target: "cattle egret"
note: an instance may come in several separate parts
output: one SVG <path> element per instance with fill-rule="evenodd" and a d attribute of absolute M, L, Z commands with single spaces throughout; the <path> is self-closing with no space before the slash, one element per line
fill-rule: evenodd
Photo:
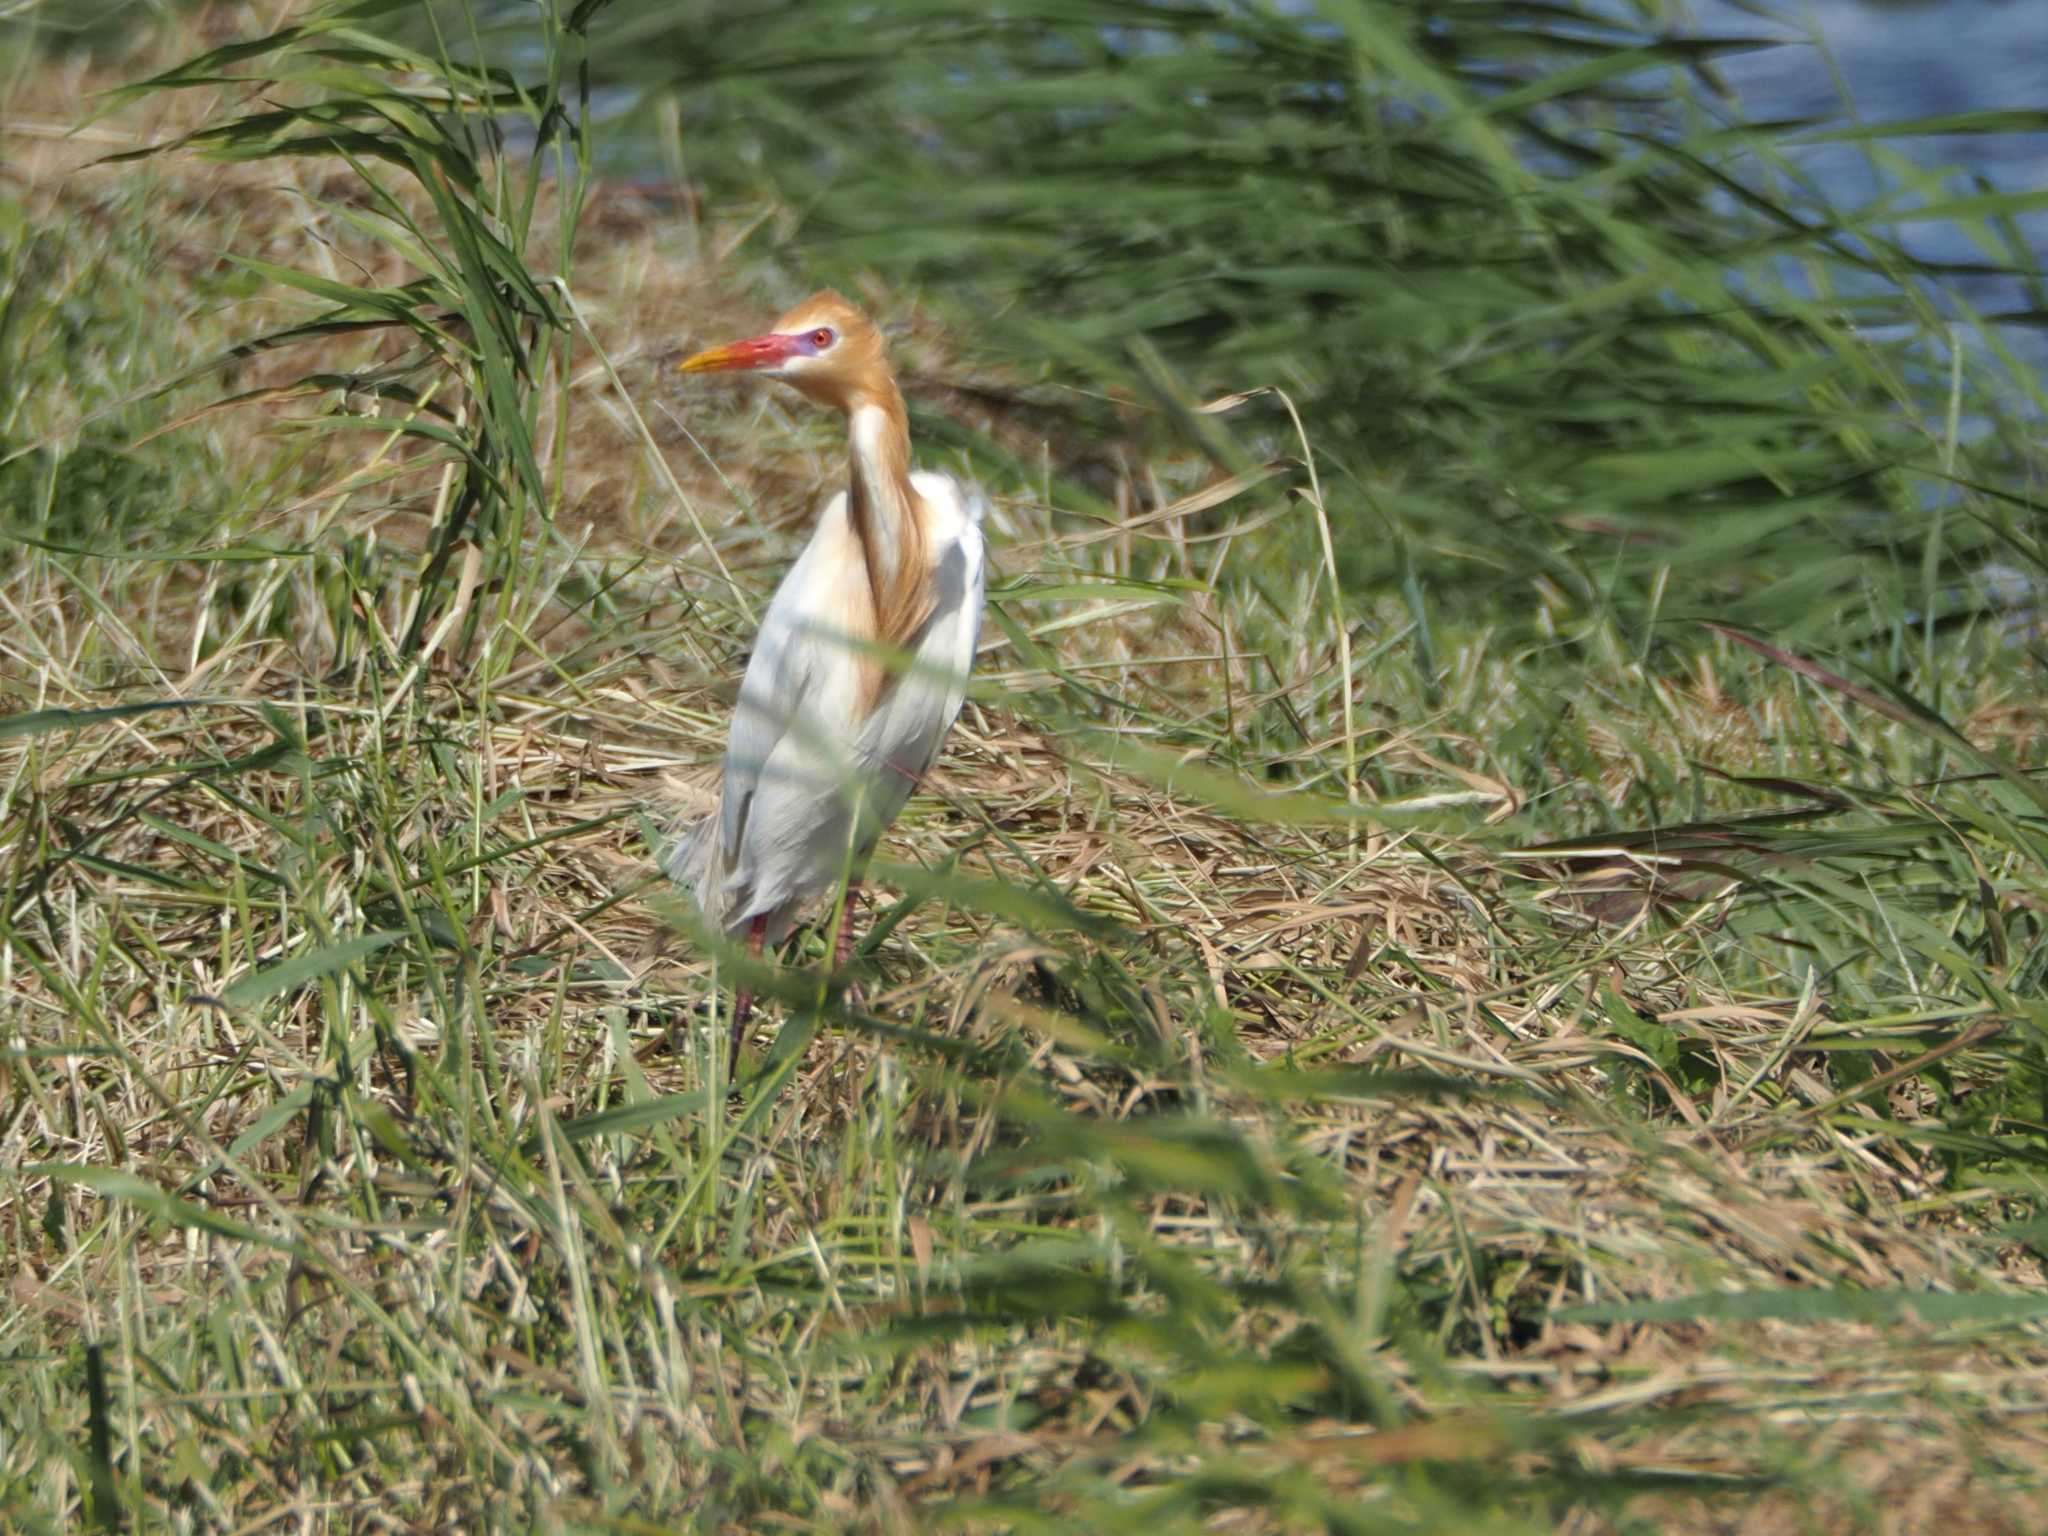
<path fill-rule="evenodd" d="M 746 370 L 785 381 L 814 403 L 846 414 L 851 460 L 847 488 L 829 501 L 805 547 L 771 599 L 744 675 L 724 759 L 719 809 L 686 831 L 665 866 L 710 923 L 757 952 L 784 939 L 802 909 L 849 878 L 833 958 L 837 969 L 850 953 L 853 900 L 871 850 L 934 760 L 961 706 L 979 635 L 985 574 L 981 497 L 946 475 L 912 471 L 906 410 L 878 330 L 840 295 L 826 290 L 791 308 L 768 333 L 695 354 L 678 365 L 686 373 Z M 744 988 L 735 997 L 728 1061 L 737 1063 L 752 998 Z"/>

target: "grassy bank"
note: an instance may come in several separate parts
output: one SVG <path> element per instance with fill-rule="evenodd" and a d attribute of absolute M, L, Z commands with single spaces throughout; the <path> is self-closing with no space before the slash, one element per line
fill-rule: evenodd
<path fill-rule="evenodd" d="M 825 991 L 806 937 L 731 1098 L 717 974 L 652 874 L 653 844 L 706 793 L 754 616 L 839 473 L 838 429 L 767 389 L 684 387 L 663 365 L 682 349 L 743 333 L 814 279 L 808 232 L 784 202 L 580 179 L 580 36 L 565 25 L 521 86 L 348 30 L 210 62 L 73 130 L 79 90 L 143 78 L 261 26 L 213 13 L 126 56 L 18 58 L 7 112 L 0 687 L 0 1264 L 0 1511 L 20 1527 L 619 1530 L 2029 1531 L 2042 1513 L 2043 800 L 2039 646 L 2019 572 L 2039 569 L 2026 404 L 1974 357 L 1915 373 L 1804 298 L 1750 364 L 1796 382 L 1767 422 L 1720 343 L 1662 353 L 1654 406 L 1577 455 L 1474 383 L 1363 450 L 1328 377 L 1168 332 L 1156 362 L 1038 366 L 938 273 L 862 296 L 895 326 L 922 457 L 988 485 L 998 573 L 975 692 L 943 762 L 885 846 L 860 1007 Z M 1700 433 L 1619 463 L 1620 446 L 1712 412 L 1717 389 L 1730 472 L 1700 489 Z M 1522 397 L 1593 401 L 1587 330 Z M 493 159 L 484 110 L 562 159 Z M 1530 306 L 1493 386 L 1558 336 Z M 1202 416 L 1187 405 L 1279 382 L 1277 394 Z M 1378 361 L 1405 378 L 1440 337 Z"/>

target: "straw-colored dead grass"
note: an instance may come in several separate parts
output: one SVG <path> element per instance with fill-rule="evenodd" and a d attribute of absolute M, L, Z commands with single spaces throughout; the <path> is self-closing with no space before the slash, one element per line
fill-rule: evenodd
<path fill-rule="evenodd" d="M 218 1528 L 490 1521 L 478 1469 L 570 1513 L 614 1465 L 669 1519 L 715 1500 L 734 1474 L 712 1456 L 789 1426 L 760 1472 L 818 1436 L 861 1472 L 819 1495 L 821 1519 L 900 1529 L 943 1501 L 1096 1463 L 1133 1488 L 1189 1451 L 1123 1448 L 1158 1391 L 1076 1329 L 1026 1328 L 911 1351 L 893 1376 L 838 1353 L 786 1370 L 742 1357 L 737 1337 L 854 1339 L 914 1310 L 1005 1229 L 1005 1202 L 936 1172 L 1001 1143 L 1001 1118 L 887 1033 L 825 1033 L 764 1117 L 693 1165 L 715 1192 L 659 1234 L 613 1204 L 643 1167 L 633 1139 L 586 1142 L 587 1168 L 556 1166 L 549 1126 L 706 1086 L 708 968 L 661 913 L 638 812 L 664 823 L 716 760 L 745 627 L 595 363 L 577 370 L 550 573 L 624 571 L 618 614 L 543 593 L 482 642 L 522 653 L 476 697 L 477 656 L 445 648 L 406 694 L 286 575 L 287 624 L 210 652 L 238 600 L 215 567 L 173 566 L 125 576 L 111 608 L 80 600 L 93 568 L 21 560 L 7 584 L 9 691 L 23 708 L 103 706 L 111 650 L 140 692 L 228 702 L 0 742 L 9 915 L 0 1165 L 123 1169 L 217 1217 L 281 1235 L 291 1250 L 132 1212 L 81 1183 L 19 1172 L 0 1185 L 8 1298 L 0 1355 L 59 1361 L 90 1340 L 116 1361 L 117 1455 L 149 1499 L 176 1488 Z M 2045 1347 L 2037 1331 L 1909 1324 L 1558 1322 L 1553 1305 L 1771 1288 L 2031 1291 L 2043 1278 L 1982 1189 L 1950 1199 L 1940 1157 L 1895 1132 L 1939 1121 L 1915 1076 L 1846 1099 L 1814 1046 L 1829 1022 L 1823 994 L 1731 995 L 1713 983 L 1711 888 L 1678 924 L 1588 902 L 1555 867 L 1508 861 L 1479 840 L 1248 824 L 1012 709 L 1046 673 L 992 638 L 980 693 L 883 857 L 936 869 L 970 841 L 962 875 L 1049 886 L 1106 927 L 1079 950 L 1120 955 L 1170 1077 L 1092 1050 L 1071 966 L 1017 921 L 938 901 L 914 909 L 875 954 L 868 1011 L 985 1049 L 1084 1123 L 1132 1123 L 1191 1096 L 1265 1145 L 1282 1133 L 1339 1179 L 1379 1267 L 1449 1356 L 1445 1373 L 1422 1373 L 1383 1336 L 1359 1340 L 1413 1422 L 1395 1431 L 1310 1421 L 1285 1438 L 1218 1421 L 1212 1450 L 1391 1504 L 1388 1464 L 1466 1460 L 1681 1476 L 1618 1510 L 1555 1495 L 1556 1530 L 2017 1532 L 2041 1526 Z M 579 298 L 729 567 L 758 598 L 831 478 L 832 439 L 769 392 L 680 392 L 658 369 L 677 348 L 748 326 L 717 253 L 738 233 L 678 218 L 659 197 L 605 192 L 585 222 Z M 1060 666 L 1158 708 L 1252 698 L 1269 683 L 1218 646 L 1213 599 L 1124 607 L 1038 635 Z M 348 260 L 344 233 L 287 216 L 335 194 L 171 161 L 148 171 L 187 231 L 168 285 L 212 271 L 202 232 L 227 231 L 271 261 Z M 417 544 L 432 489 L 404 476 L 351 496 L 354 441 L 326 445 L 265 531 Z M 237 1001 L 237 983 L 322 944 L 452 906 L 471 926 L 403 965 L 379 956 L 274 997 Z M 313 1482 L 300 1447 L 354 1393 L 408 1405 L 417 1477 L 347 1440 Z M 1215 1268 L 1272 1262 L 1226 1205 L 1162 1194 L 1149 1203 L 1152 1236 Z M 1398 1079 L 1273 1110 L 1234 1069 L 1284 1062 L 1430 1073 L 1468 1094 L 1405 1094 Z M 999 562 L 1128 573 L 1132 543 L 1082 544 L 1045 507 L 1004 506 Z M 104 169 L 62 178 L 51 138 L 12 162 L 41 219 L 97 219 Z M 1454 771 L 1387 727 L 1366 743 L 1428 790 L 1505 804 L 1480 746 Z M 637 1363 L 594 1346 L 527 1355 L 538 1319 L 628 1314 L 651 1294 Z M 1673 713 L 1728 768 L 1754 716 L 1731 717 L 1709 678 L 1672 685 Z M 475 1124 L 421 1117 L 403 1045 L 449 1072 L 481 1072 Z M 494 1133 L 531 1149 L 552 1209 L 458 1144 Z M 233 455 L 270 452 L 275 415 L 256 405 L 208 421 Z M 1614 1026 L 1617 1011 L 1675 1032 L 1688 1054 L 1684 1081 Z M 1282 1306 L 1243 1315 L 1225 1341 L 1255 1356 L 1292 1326 Z M 963 387 L 929 394 L 1024 434 L 1036 419 Z M 14 1463 L 6 1475 L 75 1510 L 79 1475 Z M 916 325 L 904 346 L 924 380 L 954 369 L 946 338 Z M 1584 1424 L 1541 1453 L 1502 1420 L 1519 1412 Z M 200 1366 L 215 1328 L 240 1336 L 242 1387 Z M 1329 663 L 1307 640 L 1278 670 L 1309 691 Z M 78 1429 L 82 1396 L 46 1388 L 41 1424 Z M 1798 1473 L 1791 1490 L 1712 1494 L 1715 1480 Z M 884 1154 L 844 1150 L 887 1129 L 906 1159 L 871 1188 Z M 276 354 L 235 376 L 239 390 L 294 375 Z M 1626 743 L 1595 741 L 1612 776 L 1633 772 Z M 819 1289 L 815 1309 L 775 1299 L 800 1275 Z M 1952 1064 L 1963 1084 L 1997 1062 L 1966 1050 Z M 759 518 L 736 517 L 723 477 L 742 483 Z M 402 618 L 402 582 L 375 616 L 389 634 Z M 753 1259 L 721 1274 L 711 1259 L 737 1241 Z M 1215 1530 L 1283 1528 L 1223 1510 Z"/>

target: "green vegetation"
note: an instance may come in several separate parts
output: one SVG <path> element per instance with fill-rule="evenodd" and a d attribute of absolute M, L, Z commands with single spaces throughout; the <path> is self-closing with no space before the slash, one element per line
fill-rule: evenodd
<path fill-rule="evenodd" d="M 2005 394 L 1971 391 L 1972 439 L 1951 441 L 1947 327 L 1929 291 L 1938 274 L 1901 244 L 1916 227 L 1953 218 L 1975 235 L 1986 263 L 2032 264 L 2010 214 L 2025 203 L 1913 178 L 1865 208 L 1832 207 L 1787 158 L 1828 131 L 1749 128 L 1691 80 L 1786 29 L 1757 20 L 1758 37 L 1699 42 L 1671 35 L 1678 8 L 1655 0 L 1597 8 L 1391 0 L 1297 8 L 1086 0 L 990 17 L 986 6 L 919 0 L 887 10 L 783 0 L 695 6 L 630 2 L 611 8 L 594 54 L 603 77 L 681 86 L 683 160 L 714 185 L 785 197 L 803 209 L 806 247 L 854 268 L 877 263 L 943 291 L 961 322 L 1022 361 L 1162 406 L 1263 382 L 1297 397 L 1320 456 L 1352 586 L 1404 593 L 1418 627 L 1527 622 L 1531 578 L 1556 586 L 1568 623 L 1613 621 L 1638 634 L 1704 615 L 1828 638 L 1887 636 L 1911 607 L 1942 623 L 1981 605 L 1970 583 L 2010 518 L 1949 493 L 1948 479 L 2024 478 L 2038 398 L 2026 374 Z M 1239 434 L 1242 449 L 1292 451 L 1286 416 L 1268 401 Z M 2007 131 L 2048 128 L 2039 115 L 1999 118 Z"/>
<path fill-rule="evenodd" d="M 2022 1531 L 2039 1526 L 2048 1124 L 2048 782 L 2040 777 L 2038 382 L 1985 331 L 1953 351 L 1942 280 L 1897 239 L 1899 208 L 1967 223 L 1993 263 L 2021 263 L 2014 198 L 1893 179 L 1884 206 L 1831 208 L 1785 157 L 1804 126 L 1744 129 L 1669 91 L 1712 53 L 1554 6 L 1112 7 L 1074 0 L 1010 21 L 962 7 L 555 5 L 511 23 L 361 0 L 233 38 L 171 15 L 133 56 L 16 50 L 0 211 L 0 597 L 10 618 L 0 676 L 0 1268 L 0 1522 L 30 1530 L 423 1527 L 655 1530 Z M 714 764 L 751 619 L 835 474 L 835 429 L 764 391 L 681 384 L 661 365 L 829 277 L 894 321 L 923 458 L 987 485 L 1000 571 L 977 688 L 943 766 L 886 846 L 858 1004 L 820 982 L 816 935 L 768 978 L 760 1054 L 724 1062 L 723 989 L 743 960 L 693 941 L 651 854 Z M 673 152 L 701 187 L 605 182 L 606 134 Z M 588 127 L 620 85 L 650 92 L 646 115 Z M 76 87 L 129 84 L 74 138 Z"/>

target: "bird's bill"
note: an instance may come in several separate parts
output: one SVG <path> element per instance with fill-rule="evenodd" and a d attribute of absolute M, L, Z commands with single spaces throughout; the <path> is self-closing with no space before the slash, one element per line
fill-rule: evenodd
<path fill-rule="evenodd" d="M 681 373 L 692 373 L 765 369 L 781 365 L 803 350 L 800 337 L 772 333 L 731 343 L 695 354 L 676 365 Z"/>

